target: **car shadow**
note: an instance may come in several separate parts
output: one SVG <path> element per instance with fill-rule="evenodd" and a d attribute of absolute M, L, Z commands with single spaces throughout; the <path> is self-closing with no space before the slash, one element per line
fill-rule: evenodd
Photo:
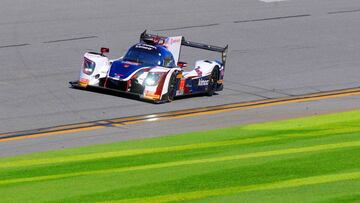
<path fill-rule="evenodd" d="M 149 100 L 141 98 L 139 95 L 131 93 L 120 92 L 120 91 L 109 89 L 96 87 L 94 86 L 89 86 L 86 88 L 79 87 L 75 86 L 68 87 L 76 90 L 92 92 L 102 94 L 119 97 L 129 99 L 136 100 L 148 103 L 155 104 L 159 104 L 166 103 L 168 102 L 156 102 Z M 191 98 L 202 97 L 210 97 L 204 93 L 198 93 L 196 94 L 186 95 L 176 96 L 174 100 L 176 101 L 178 100 L 182 100 Z M 214 93 L 214 95 L 219 95 L 216 93 Z"/>

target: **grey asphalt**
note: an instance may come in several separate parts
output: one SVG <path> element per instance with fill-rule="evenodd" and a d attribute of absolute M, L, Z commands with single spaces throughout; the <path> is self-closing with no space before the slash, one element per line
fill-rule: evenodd
<path fill-rule="evenodd" d="M 241 125 L 296 118 L 300 117 L 313 116 L 338 112 L 349 111 L 356 109 L 360 109 L 360 95 L 343 97 L 332 99 L 294 103 L 243 110 L 216 114 L 157 121 L 134 124 L 116 127 L 110 127 L 89 131 L 55 135 L 4 142 L 0 142 L 0 157 L 9 157 L 23 154 L 78 147 L 96 144 L 103 144 L 131 140 L 163 136 L 170 136 L 182 133 L 209 130 L 220 128 L 230 127 L 236 125 Z"/>
<path fill-rule="evenodd" d="M 39 128 L 73 123 L 174 110 L 229 103 L 287 96 L 360 86 L 360 0 L 291 0 L 273 3 L 266 3 L 256 0 L 203 0 L 185 1 L 165 0 L 81 1 L 59 0 L 1 0 L 0 12 L 0 133 Z M 145 29 L 161 35 L 184 35 L 188 40 L 220 45 L 230 45 L 225 76 L 225 90 L 212 97 L 197 97 L 184 99 L 161 105 L 156 105 L 126 98 L 70 89 L 67 82 L 78 78 L 83 52 L 98 49 L 102 46 L 110 47 L 110 58 L 120 57 L 132 44 L 138 41 L 139 35 Z M 215 54 L 187 48 L 182 50 L 183 60 L 192 63 L 195 59 L 219 57 Z M 180 129 L 170 129 L 175 132 Z"/>

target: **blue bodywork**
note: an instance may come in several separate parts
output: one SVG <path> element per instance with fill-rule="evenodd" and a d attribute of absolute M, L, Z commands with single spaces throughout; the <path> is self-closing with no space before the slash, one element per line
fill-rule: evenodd
<path fill-rule="evenodd" d="M 142 68 L 147 67 L 154 67 L 159 66 L 164 67 L 171 68 L 175 67 L 175 61 L 171 52 L 164 47 L 160 45 L 150 45 L 143 43 L 138 43 L 130 48 L 126 54 L 123 59 L 115 61 L 112 64 L 109 71 L 108 76 L 113 78 L 124 79 L 128 77 L 133 73 Z"/>
<path fill-rule="evenodd" d="M 128 77 L 133 73 L 138 70 L 144 67 L 146 67 L 145 66 L 141 64 L 137 64 L 129 63 L 125 61 L 121 60 L 118 60 L 113 62 L 108 74 L 109 76 L 113 78 L 124 79 Z"/>

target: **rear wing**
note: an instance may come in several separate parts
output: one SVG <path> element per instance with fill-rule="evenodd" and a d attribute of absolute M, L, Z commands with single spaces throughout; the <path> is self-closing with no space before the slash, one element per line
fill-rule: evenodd
<path fill-rule="evenodd" d="M 176 62 L 178 62 L 179 57 L 180 53 L 180 47 L 183 46 L 191 47 L 206 50 L 213 51 L 221 53 L 222 57 L 221 59 L 222 61 L 223 66 L 225 66 L 227 56 L 228 44 L 224 47 L 222 47 L 195 42 L 187 41 L 183 36 L 171 37 L 167 37 L 156 35 L 146 33 L 146 29 L 141 35 L 140 37 L 140 41 L 143 42 L 153 44 L 158 44 L 166 46 L 173 54 Z"/>
<path fill-rule="evenodd" d="M 208 45 L 201 43 L 196 42 L 186 41 L 184 37 L 183 36 L 181 45 L 196 48 L 212 51 L 219 52 L 222 54 L 222 64 L 225 66 L 227 55 L 228 45 L 224 46 L 226 47 L 221 47 L 212 45 Z"/>

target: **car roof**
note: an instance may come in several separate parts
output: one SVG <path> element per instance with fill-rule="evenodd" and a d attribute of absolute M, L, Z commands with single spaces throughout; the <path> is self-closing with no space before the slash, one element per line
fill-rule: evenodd
<path fill-rule="evenodd" d="M 145 43 L 138 43 L 131 47 L 130 49 L 138 49 L 146 51 L 146 52 L 161 53 L 161 55 L 166 56 L 172 55 L 172 54 L 166 47 L 159 45 L 153 45 Z"/>

